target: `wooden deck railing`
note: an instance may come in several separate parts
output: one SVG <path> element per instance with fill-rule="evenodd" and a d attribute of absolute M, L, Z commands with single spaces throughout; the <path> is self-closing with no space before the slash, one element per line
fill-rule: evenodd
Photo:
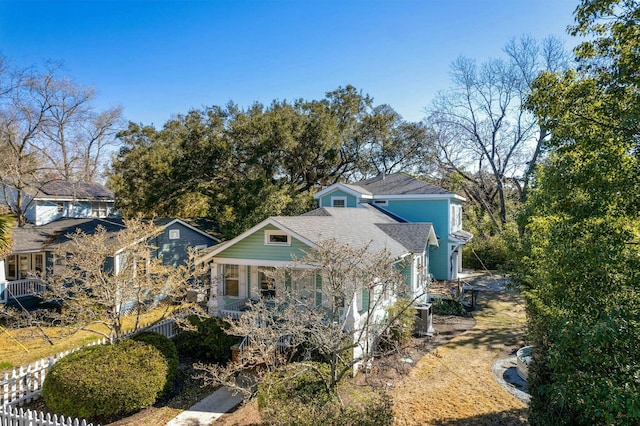
<path fill-rule="evenodd" d="M 7 303 L 10 298 L 17 298 L 39 294 L 46 290 L 46 284 L 42 281 L 36 278 L 30 278 L 32 279 L 27 279 L 12 281 L 8 281 L 0 284 L 0 303 Z"/>

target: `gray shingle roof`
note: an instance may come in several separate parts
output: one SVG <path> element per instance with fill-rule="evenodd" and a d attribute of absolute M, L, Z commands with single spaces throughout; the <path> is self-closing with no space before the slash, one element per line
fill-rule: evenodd
<path fill-rule="evenodd" d="M 383 224 L 377 224 L 378 227 L 405 247 L 410 251 L 414 253 L 422 252 L 426 247 L 428 238 L 432 230 L 432 225 L 429 223 L 387 223 Z"/>
<path fill-rule="evenodd" d="M 96 183 L 74 182 L 57 180 L 48 182 L 41 187 L 36 198 L 43 197 L 41 198 L 80 199 L 110 201 L 114 201 L 114 194 L 104 186 Z"/>
<path fill-rule="evenodd" d="M 15 227 L 12 232 L 13 252 L 29 252 L 47 250 L 52 250 L 57 247 L 61 247 L 70 240 L 66 235 L 74 233 L 79 229 L 88 234 L 93 234 L 99 225 L 103 226 L 107 231 L 113 235 L 124 228 L 123 220 L 119 218 L 101 219 L 79 219 L 63 218 L 44 225 L 39 226 L 28 224 L 22 227 Z"/>
<path fill-rule="evenodd" d="M 334 240 L 341 244 L 357 247 L 369 246 L 373 250 L 377 251 L 388 250 L 392 257 L 399 257 L 404 255 L 408 252 L 420 252 L 426 247 L 431 229 L 431 224 L 415 224 L 399 223 L 384 213 L 366 204 L 362 208 L 319 208 L 300 216 L 286 217 L 273 217 L 274 222 L 315 244 L 320 244 L 325 241 Z"/>
<path fill-rule="evenodd" d="M 363 194 L 384 195 L 422 194 L 432 194 L 453 195 L 453 193 L 443 188 L 422 181 L 403 173 L 395 173 L 388 175 L 382 175 L 369 179 L 357 182 L 346 186 L 350 187 L 355 190 Z"/>

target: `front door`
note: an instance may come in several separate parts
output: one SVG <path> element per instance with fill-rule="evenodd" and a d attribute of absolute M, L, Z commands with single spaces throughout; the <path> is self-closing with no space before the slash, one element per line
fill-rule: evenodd
<path fill-rule="evenodd" d="M 31 268 L 30 261 L 31 256 L 28 254 L 22 254 L 18 256 L 18 265 L 19 279 L 28 279 L 31 274 Z"/>

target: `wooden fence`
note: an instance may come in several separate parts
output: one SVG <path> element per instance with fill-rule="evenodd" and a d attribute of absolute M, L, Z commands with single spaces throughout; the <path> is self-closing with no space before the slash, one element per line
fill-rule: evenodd
<path fill-rule="evenodd" d="M 93 423 L 87 423 L 85 419 L 69 418 L 62 416 L 52 415 L 48 413 L 39 412 L 10 406 L 0 406 L 0 425 L 5 426 L 93 426 Z"/>
<path fill-rule="evenodd" d="M 84 420 L 80 423 L 69 423 L 70 419 L 65 420 L 61 416 L 62 420 L 36 412 L 30 412 L 29 416 L 35 413 L 40 417 L 44 416 L 42 421 L 18 416 L 16 411 L 9 408 L 37 399 L 40 395 L 46 375 L 53 364 L 65 356 L 85 347 L 108 343 L 109 339 L 103 338 L 77 348 L 65 351 L 51 357 L 45 358 L 28 365 L 5 373 L 0 383 L 0 426 L 48 426 L 87 425 Z M 179 331 L 174 320 L 166 320 L 156 324 L 143 326 L 137 330 L 125 333 L 121 338 L 126 338 L 142 330 L 153 331 L 170 338 L 176 337 Z M 24 412 L 29 413 L 29 409 Z"/>

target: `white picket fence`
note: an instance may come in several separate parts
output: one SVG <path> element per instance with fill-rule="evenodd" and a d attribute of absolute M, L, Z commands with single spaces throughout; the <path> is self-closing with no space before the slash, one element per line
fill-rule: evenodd
<path fill-rule="evenodd" d="M 76 419 L 56 420 L 56 417 L 43 417 L 44 420 L 33 420 L 26 417 L 16 417 L 18 412 L 11 408 L 36 399 L 40 396 L 46 375 L 52 365 L 65 356 L 80 349 L 109 342 L 108 338 L 104 338 L 80 347 L 62 352 L 54 356 L 42 359 L 26 366 L 22 366 L 9 372 L 5 372 L 4 377 L 0 384 L 0 426 L 51 426 L 86 425 L 85 421 Z M 137 330 L 123 334 L 121 338 L 125 338 L 143 330 L 156 332 L 170 338 L 176 337 L 179 331 L 174 320 L 167 320 L 151 325 L 146 325 Z M 37 415 L 42 416 L 44 412 Z M 68 423 L 72 421 L 77 423 Z"/>
<path fill-rule="evenodd" d="M 10 406 L 0 407 L 0 425 L 3 426 L 93 426 L 93 423 L 87 423 L 85 419 L 69 418 L 62 416 L 52 415 L 48 413 L 39 412 Z"/>

